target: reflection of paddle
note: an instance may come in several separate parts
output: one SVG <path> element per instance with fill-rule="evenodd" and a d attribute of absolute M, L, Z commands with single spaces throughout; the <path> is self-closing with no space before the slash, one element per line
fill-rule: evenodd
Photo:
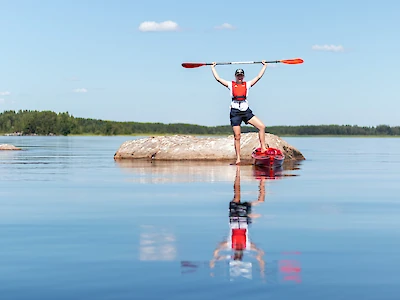
<path fill-rule="evenodd" d="M 302 58 L 298 58 L 294 59 L 279 60 L 271 61 L 266 61 L 266 63 L 275 63 L 294 64 L 300 64 L 304 62 Z M 263 63 L 260 61 L 243 61 L 241 62 L 220 62 L 215 64 L 219 65 L 223 65 L 242 64 L 256 64 Z M 185 62 L 187 63 L 182 63 L 182 67 L 187 68 L 197 68 L 202 66 L 211 65 L 213 64 L 211 63 L 195 63 Z"/>

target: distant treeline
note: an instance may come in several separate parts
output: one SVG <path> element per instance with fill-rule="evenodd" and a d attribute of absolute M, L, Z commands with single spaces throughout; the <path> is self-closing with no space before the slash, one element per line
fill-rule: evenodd
<path fill-rule="evenodd" d="M 82 134 L 93 135 L 116 135 L 181 134 L 204 135 L 225 135 L 232 134 L 232 130 L 229 125 L 223 126 L 203 126 L 191 124 L 176 123 L 172 124 L 156 123 L 128 122 L 121 122 L 82 118 L 77 118 L 71 115 L 67 112 L 57 113 L 50 111 L 41 111 L 19 110 L 18 112 L 14 111 L 5 111 L 0 114 L 0 132 L 5 134 L 8 133 L 19 133 L 25 135 L 30 135 L 34 134 L 41 135 L 78 135 Z M 400 136 L 400 126 L 392 127 L 385 125 L 379 125 L 375 127 L 361 127 L 354 125 L 302 125 L 300 126 L 267 126 L 267 132 L 281 136 L 316 135 L 343 135 Z M 251 126 L 242 126 L 242 132 L 256 132 L 257 130 Z"/>

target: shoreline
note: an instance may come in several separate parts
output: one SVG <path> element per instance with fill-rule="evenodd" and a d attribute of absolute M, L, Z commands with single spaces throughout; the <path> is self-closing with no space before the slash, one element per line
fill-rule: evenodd
<path fill-rule="evenodd" d="M 110 137 L 117 137 L 117 136 L 121 137 L 123 136 L 130 137 L 145 136 L 143 137 L 154 136 L 166 136 L 183 135 L 207 137 L 208 136 L 212 137 L 221 136 L 228 136 L 234 133 L 226 134 L 191 134 L 169 133 L 151 133 L 129 134 L 116 135 L 94 134 L 70 134 L 65 136 L 63 135 L 41 135 L 37 134 L 33 135 L 13 135 L 9 133 L 0 133 L 0 136 L 5 137 L 70 137 L 87 136 Z M 281 137 L 293 137 L 322 138 L 328 137 L 333 138 L 393 138 L 400 138 L 400 135 L 278 135 Z M 269 131 L 265 133 L 270 133 Z"/>

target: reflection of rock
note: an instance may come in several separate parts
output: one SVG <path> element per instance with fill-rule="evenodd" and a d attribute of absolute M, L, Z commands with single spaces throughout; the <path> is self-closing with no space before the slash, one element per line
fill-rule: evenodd
<path fill-rule="evenodd" d="M 232 135 L 227 137 L 201 137 L 176 135 L 174 136 L 165 136 L 144 138 L 125 142 L 120 147 L 113 157 L 116 159 L 134 159 L 145 158 L 157 160 L 235 160 L 235 153 Z M 268 146 L 280 149 L 285 155 L 286 160 L 303 160 L 305 159 L 301 152 L 276 135 L 266 133 L 266 143 Z M 258 133 L 243 133 L 241 139 L 241 156 L 242 160 L 251 160 L 251 154 L 253 150 L 259 146 Z"/>
<path fill-rule="evenodd" d="M 116 164 L 125 171 L 133 175 L 132 180 L 141 183 L 155 183 L 186 182 L 233 182 L 236 174 L 236 166 L 229 165 L 229 162 L 219 161 L 193 161 L 189 160 L 185 161 L 158 161 L 141 159 L 135 160 L 116 160 Z M 264 169 L 251 165 L 240 166 L 242 181 L 253 181 L 254 179 L 265 178 L 273 179 L 276 176 L 294 176 L 287 173 L 288 171 L 298 169 L 293 167 L 296 164 L 289 162 L 281 169 L 275 170 Z"/>
<path fill-rule="evenodd" d="M 134 175 L 133 180 L 142 183 L 192 182 L 202 182 L 231 181 L 235 178 L 236 166 L 231 166 L 226 162 L 193 161 L 152 161 L 141 159 L 136 160 L 117 160 L 116 163 L 125 171 Z M 247 169 L 248 176 L 251 176 L 251 167 L 242 167 L 242 169 Z M 247 172 L 242 172 L 243 175 Z"/>
<path fill-rule="evenodd" d="M 0 144 L 0 150 L 20 150 L 22 149 L 9 144 Z"/>

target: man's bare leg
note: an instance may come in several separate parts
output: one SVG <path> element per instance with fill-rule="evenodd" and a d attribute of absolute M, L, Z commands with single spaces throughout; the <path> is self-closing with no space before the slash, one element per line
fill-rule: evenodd
<path fill-rule="evenodd" d="M 236 164 L 240 164 L 240 145 L 241 131 L 241 127 L 239 126 L 234 126 L 232 127 L 234 134 L 234 144 L 236 156 Z"/>
<path fill-rule="evenodd" d="M 255 116 L 254 116 L 247 122 L 257 128 L 259 131 L 259 137 L 261 152 L 265 152 L 266 151 L 265 138 L 265 126 L 262 121 Z"/>

